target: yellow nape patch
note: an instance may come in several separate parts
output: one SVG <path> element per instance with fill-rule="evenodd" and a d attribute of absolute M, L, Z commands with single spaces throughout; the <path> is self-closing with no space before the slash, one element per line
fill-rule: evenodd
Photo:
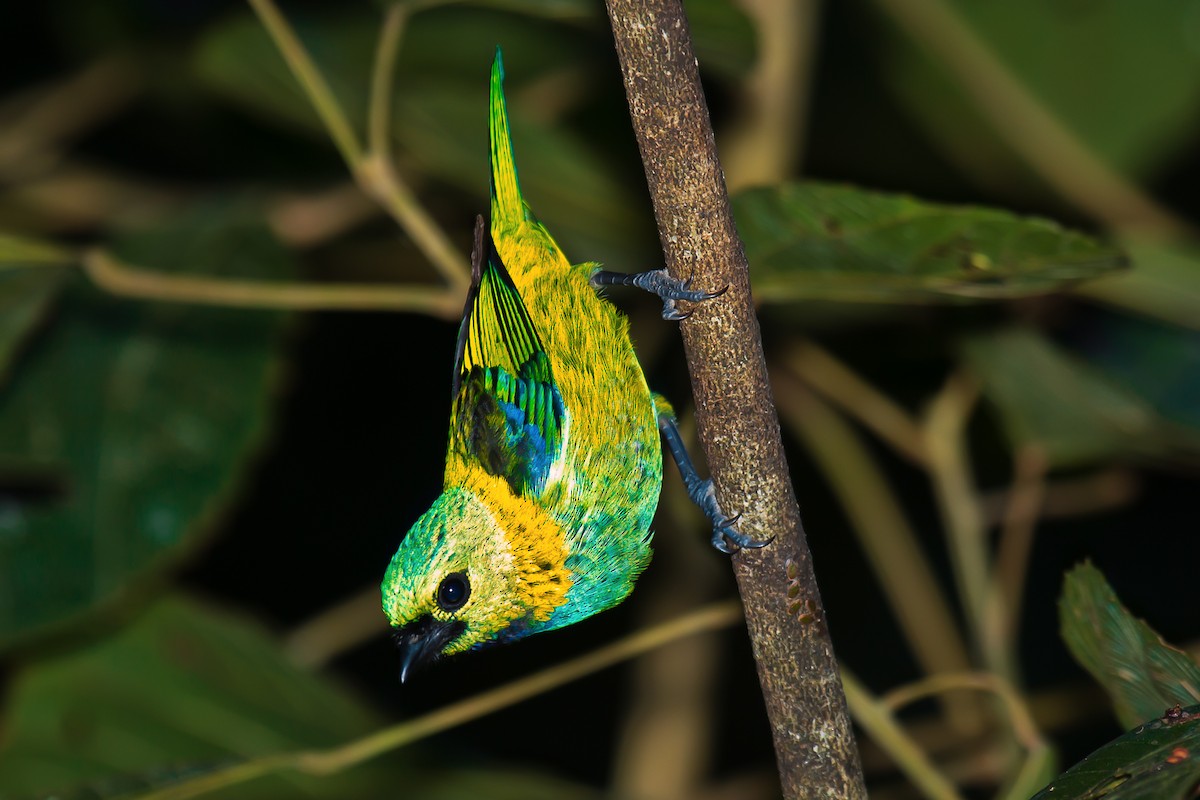
<path fill-rule="evenodd" d="M 513 590 L 516 594 L 518 607 L 523 608 L 535 622 L 545 622 L 559 606 L 566 602 L 567 594 L 573 583 L 570 571 L 565 567 L 566 551 L 566 532 L 544 509 L 528 498 L 514 495 L 507 481 L 480 470 L 471 470 L 466 486 L 490 509 L 502 531 L 511 554 L 513 567 Z"/>

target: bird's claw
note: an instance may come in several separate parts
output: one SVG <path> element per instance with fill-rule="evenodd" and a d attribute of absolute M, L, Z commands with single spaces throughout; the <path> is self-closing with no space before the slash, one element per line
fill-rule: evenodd
<path fill-rule="evenodd" d="M 662 316 L 663 320 L 676 322 L 684 320 L 688 318 L 692 315 L 691 311 L 684 312 L 679 310 L 674 299 L 665 299 L 663 305 Z"/>
<path fill-rule="evenodd" d="M 710 292 L 691 289 L 691 278 L 681 280 L 670 275 L 665 268 L 636 275 L 636 286 L 655 293 L 664 300 L 663 318 L 669 321 L 677 321 L 688 318 L 691 312 L 680 312 L 675 303 L 680 300 L 695 303 L 707 301 L 724 294 L 728 286 L 716 292 Z"/>
<path fill-rule="evenodd" d="M 693 487 L 692 498 L 700 507 L 713 524 L 712 545 L 718 550 L 726 554 L 732 554 L 741 549 L 758 549 L 766 546 L 772 542 L 774 537 L 764 540 L 759 540 L 739 531 L 735 527 L 742 517 L 740 513 L 729 516 L 725 515 L 716 499 L 714 486 L 711 479 L 706 479 Z"/>
<path fill-rule="evenodd" d="M 729 526 L 714 527 L 712 539 L 712 545 L 718 550 L 726 554 L 732 554 L 741 549 L 759 549 L 765 547 L 773 542 L 775 537 L 773 536 L 765 540 L 758 540 Z"/>

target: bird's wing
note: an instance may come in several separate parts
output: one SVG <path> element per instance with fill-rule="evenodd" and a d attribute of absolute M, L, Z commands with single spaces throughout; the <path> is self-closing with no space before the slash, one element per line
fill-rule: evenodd
<path fill-rule="evenodd" d="M 468 297 L 458 339 L 451 446 L 481 464 L 488 473 L 504 477 L 516 494 L 541 495 L 552 466 L 560 454 L 565 413 L 562 399 L 553 377 L 550 361 L 519 293 L 499 257 L 481 220 L 477 223 L 471 290 Z"/>

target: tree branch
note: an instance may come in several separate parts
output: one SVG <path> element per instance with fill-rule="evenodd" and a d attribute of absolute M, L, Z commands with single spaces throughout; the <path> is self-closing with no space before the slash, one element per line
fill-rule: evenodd
<path fill-rule="evenodd" d="M 784 797 L 865 798 L 865 791 L 841 684 L 784 455 L 751 297 L 745 256 L 734 225 L 686 19 L 679 0 L 606 0 L 633 120 L 654 206 L 668 269 L 675 276 L 693 277 L 697 288 L 730 288 L 722 298 L 698 306 L 693 317 L 682 325 L 697 410 L 698 428 L 723 508 L 742 513 L 741 530 L 759 538 L 776 537 L 766 549 L 732 556 L 775 744 Z"/>

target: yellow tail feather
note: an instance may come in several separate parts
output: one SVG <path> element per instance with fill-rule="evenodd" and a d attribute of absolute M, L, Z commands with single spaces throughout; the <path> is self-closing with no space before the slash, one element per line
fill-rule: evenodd
<path fill-rule="evenodd" d="M 506 227 L 518 224 L 526 219 L 525 207 L 521 195 L 511 143 L 506 104 L 503 89 L 504 70 L 501 50 L 497 47 L 491 75 L 490 100 L 490 144 L 492 216 L 493 231 L 498 225 Z"/>

